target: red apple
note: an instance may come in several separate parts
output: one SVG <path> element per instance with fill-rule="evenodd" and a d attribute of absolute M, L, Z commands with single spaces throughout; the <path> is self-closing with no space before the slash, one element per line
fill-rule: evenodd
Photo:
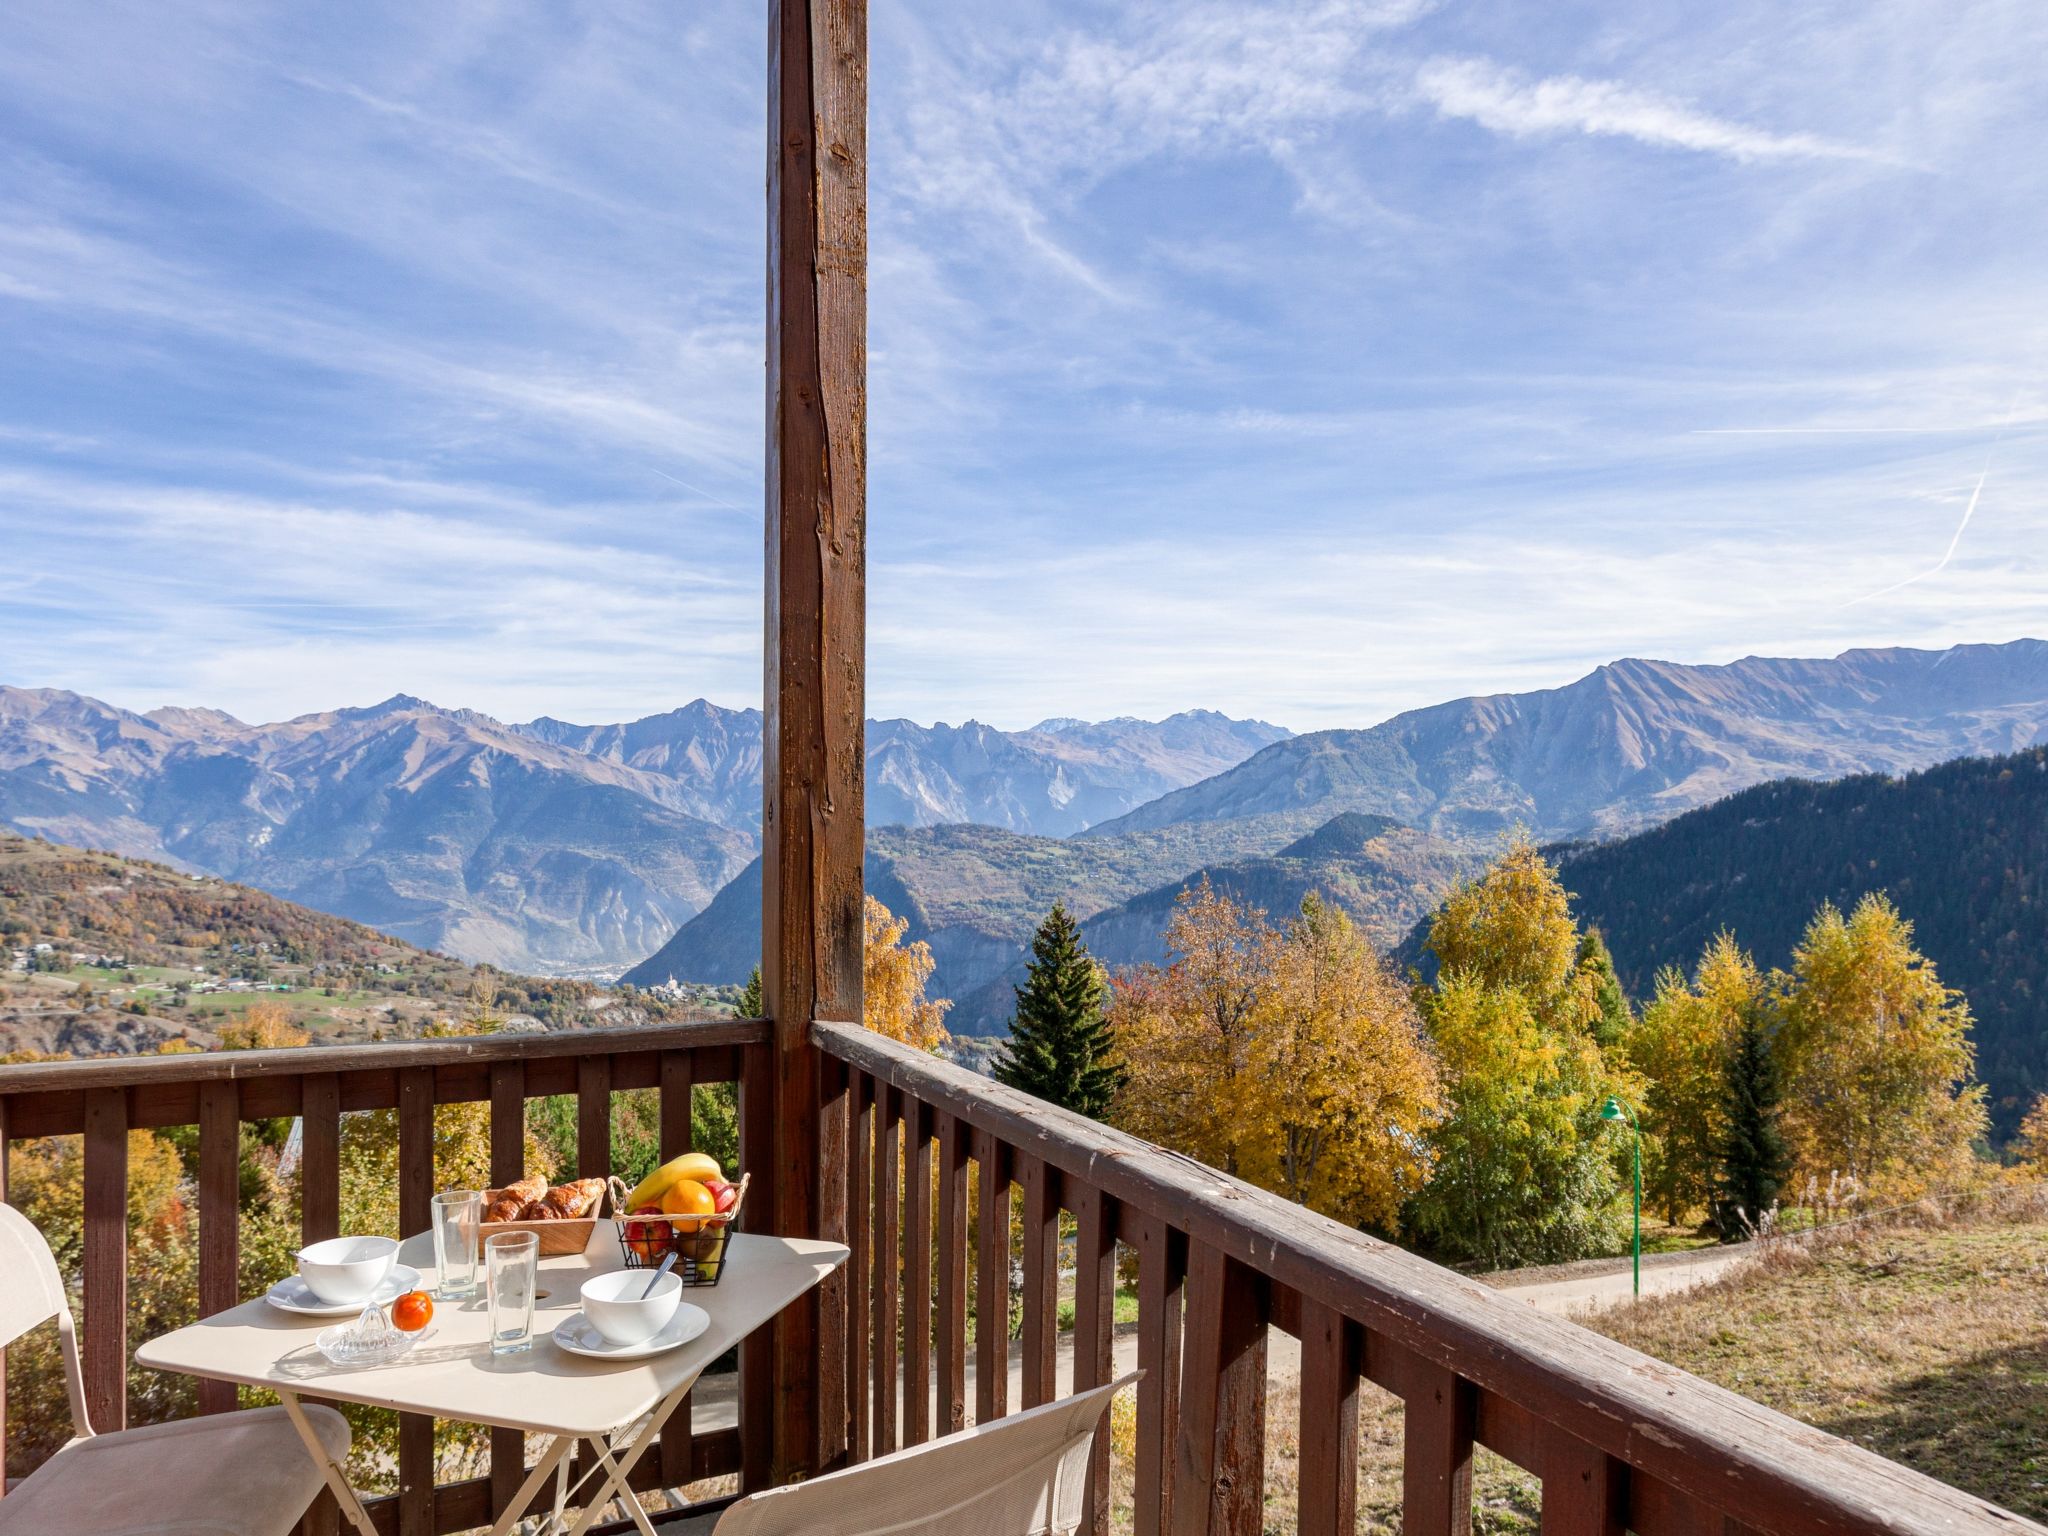
<path fill-rule="evenodd" d="M 722 1214 L 730 1211 L 738 1201 L 738 1185 L 722 1180 L 706 1180 L 705 1186 L 712 1196 L 716 1212 Z"/>

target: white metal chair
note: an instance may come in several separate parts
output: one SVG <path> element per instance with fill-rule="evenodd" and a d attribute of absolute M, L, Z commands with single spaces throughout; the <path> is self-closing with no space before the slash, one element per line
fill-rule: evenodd
<path fill-rule="evenodd" d="M 1081 1523 L 1090 1449 L 1113 1394 L 1140 1379 L 1135 1371 L 1113 1383 L 806 1482 L 749 1495 L 726 1509 L 712 1529 L 714 1536 L 1018 1536 L 1072 1536 Z"/>
<path fill-rule="evenodd" d="M 0 1532 L 7 1536 L 286 1536 L 322 1487 L 322 1475 L 281 1407 L 226 1413 L 95 1435 L 87 1415 L 76 1333 L 57 1266 L 40 1232 L 18 1210 L 0 1204 L 0 1349 L 50 1317 L 56 1319 L 75 1437 L 0 1502 Z M 306 1409 L 322 1442 L 337 1460 L 346 1455 L 351 1438 L 345 1420 L 330 1408 Z"/>

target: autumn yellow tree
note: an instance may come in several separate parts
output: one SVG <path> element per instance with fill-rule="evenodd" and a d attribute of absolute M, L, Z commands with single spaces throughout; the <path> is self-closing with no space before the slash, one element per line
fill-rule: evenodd
<path fill-rule="evenodd" d="M 2048 1178 L 2048 1093 L 2037 1096 L 2019 1126 L 2011 1149 L 2017 1167 L 2026 1175 L 2037 1178 Z"/>
<path fill-rule="evenodd" d="M 1598 971 L 1581 961 L 1581 937 L 1556 870 L 1525 836 L 1515 836 L 1481 876 L 1454 889 L 1432 922 L 1426 947 L 1439 963 L 1436 985 L 1423 999 L 1425 1017 L 1447 1082 L 1448 1112 L 1429 1134 L 1436 1162 L 1429 1182 L 1410 1204 L 1410 1224 L 1439 1254 L 1494 1266 L 1582 1257 L 1614 1243 L 1621 1214 L 1616 1145 L 1599 1114 L 1609 1094 L 1635 1095 L 1635 1085 L 1605 1059 L 1593 1029 L 1602 1016 Z"/>
<path fill-rule="evenodd" d="M 1112 1117 L 1131 1131 L 1233 1174 L 1244 1172 L 1256 1139 L 1264 1134 L 1264 1075 L 1258 1031 L 1268 1027 L 1281 939 L 1262 913 L 1216 891 L 1205 875 L 1197 886 L 1181 891 L 1165 934 L 1169 963 L 1163 968 L 1146 968 L 1123 979 L 1112 994 L 1111 1023 L 1124 1055 L 1127 1074 Z"/>
<path fill-rule="evenodd" d="M 1767 997 L 1768 985 L 1751 958 L 1725 929 L 1705 946 L 1690 982 L 1675 968 L 1658 975 L 1654 998 L 1622 1036 L 1623 1057 L 1645 1083 L 1641 1122 L 1645 1140 L 1645 1198 L 1675 1223 L 1708 1206 L 1725 1129 L 1728 1059 L 1744 1021 Z"/>
<path fill-rule="evenodd" d="M 936 966 L 928 942 L 903 942 L 909 920 L 894 916 L 882 902 L 869 895 L 864 902 L 863 1010 L 865 1027 L 920 1050 L 935 1051 L 949 1039 L 944 1023 L 949 1001 L 927 998 L 926 987 Z"/>
<path fill-rule="evenodd" d="M 1256 1096 L 1246 1095 L 1245 1112 L 1259 1117 L 1261 1134 L 1248 1176 L 1295 1201 L 1347 1222 L 1393 1225 L 1405 1200 L 1427 1179 L 1431 1157 L 1423 1134 L 1441 1115 L 1443 1099 L 1437 1065 L 1410 992 L 1343 910 L 1311 891 L 1279 944 L 1265 1025 L 1253 1035 L 1253 1055 L 1262 1068 Z"/>
<path fill-rule="evenodd" d="M 1867 1193 L 1907 1196 L 1969 1175 L 1973 1142 L 1985 1129 L 1984 1089 L 1971 1081 L 1974 1064 L 1969 1008 L 1961 995 L 1942 984 L 1933 965 L 1912 945 L 1912 926 L 1884 895 L 1872 893 L 1846 917 L 1830 903 L 1820 908 L 1795 953 L 1780 1039 L 1785 1080 L 1787 1132 L 1800 1173 L 1823 1180 L 1836 1171 L 1853 1177 Z"/>

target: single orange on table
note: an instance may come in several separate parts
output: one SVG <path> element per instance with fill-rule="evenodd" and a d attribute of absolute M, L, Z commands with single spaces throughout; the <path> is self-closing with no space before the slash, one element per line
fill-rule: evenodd
<path fill-rule="evenodd" d="M 662 1195 L 661 1206 L 663 1213 L 674 1216 L 699 1217 L 714 1215 L 717 1210 L 716 1198 L 703 1182 L 684 1179 L 676 1182 Z M 703 1224 L 699 1221 L 676 1221 L 675 1226 L 679 1232 L 698 1232 Z"/>
<path fill-rule="evenodd" d="M 392 1305 L 391 1320 L 394 1327 L 404 1332 L 416 1332 L 426 1327 L 433 1315 L 432 1298 L 424 1291 L 414 1290 L 401 1295 Z"/>

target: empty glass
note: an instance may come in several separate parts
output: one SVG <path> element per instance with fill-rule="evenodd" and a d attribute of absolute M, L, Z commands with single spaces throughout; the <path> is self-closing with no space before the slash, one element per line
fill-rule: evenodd
<path fill-rule="evenodd" d="M 435 1294 L 442 1299 L 462 1299 L 472 1296 L 478 1287 L 479 1235 L 484 1202 L 480 1191 L 459 1190 L 434 1194 L 431 1202 L 433 1235 L 438 1282 Z"/>
<path fill-rule="evenodd" d="M 485 1242 L 492 1352 L 497 1355 L 520 1352 L 531 1348 L 534 1306 L 538 1272 L 538 1235 L 531 1232 L 495 1234 Z"/>

